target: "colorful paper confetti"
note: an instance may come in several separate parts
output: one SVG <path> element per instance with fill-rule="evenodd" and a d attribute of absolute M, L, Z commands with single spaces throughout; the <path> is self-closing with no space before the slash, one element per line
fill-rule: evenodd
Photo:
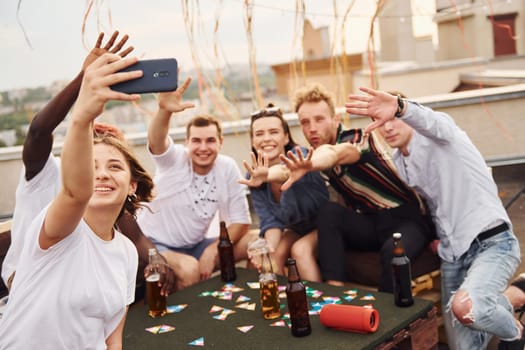
<path fill-rule="evenodd" d="M 163 324 L 161 325 L 155 326 L 146 328 L 145 330 L 151 333 L 156 334 L 166 333 L 171 331 L 175 330 L 175 327 L 169 325 Z"/>
<path fill-rule="evenodd" d="M 243 303 L 236 305 L 236 308 L 244 309 L 247 310 L 254 311 L 256 307 L 256 303 L 250 303 L 247 302 Z"/>
<path fill-rule="evenodd" d="M 209 313 L 211 313 L 218 312 L 223 310 L 224 308 L 220 306 L 214 305 L 210 308 Z"/>
<path fill-rule="evenodd" d="M 236 300 L 237 303 L 242 302 L 248 301 L 252 299 L 251 298 L 243 295 L 240 295 Z"/>
<path fill-rule="evenodd" d="M 250 331 L 254 326 L 253 325 L 249 325 L 247 326 L 243 326 L 237 327 L 238 330 L 244 333 L 246 333 Z"/>
<path fill-rule="evenodd" d="M 188 344 L 188 345 L 199 346 L 204 346 L 204 337 L 201 337 L 189 343 Z"/>
<path fill-rule="evenodd" d="M 167 313 L 177 313 L 185 309 L 188 305 L 186 304 L 181 304 L 177 305 L 173 305 L 167 306 Z"/>
<path fill-rule="evenodd" d="M 279 320 L 281 321 L 277 321 L 270 324 L 270 326 L 275 327 L 285 327 L 286 325 L 285 321 L 283 320 Z"/>
<path fill-rule="evenodd" d="M 246 282 L 249 288 L 254 289 L 259 289 L 260 287 L 259 282 Z"/>

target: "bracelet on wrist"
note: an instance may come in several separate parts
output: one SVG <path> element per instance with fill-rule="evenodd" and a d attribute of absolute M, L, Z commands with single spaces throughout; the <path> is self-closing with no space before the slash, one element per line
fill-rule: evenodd
<path fill-rule="evenodd" d="M 403 115 L 405 110 L 406 104 L 405 100 L 398 94 L 397 97 L 397 109 L 394 115 L 397 118 L 401 118 Z"/>

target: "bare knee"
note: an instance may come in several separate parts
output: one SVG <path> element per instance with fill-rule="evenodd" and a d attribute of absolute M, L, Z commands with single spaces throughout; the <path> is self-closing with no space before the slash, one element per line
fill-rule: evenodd
<path fill-rule="evenodd" d="M 193 257 L 189 255 L 178 253 L 172 252 L 168 252 L 163 254 L 168 262 L 168 263 L 173 270 L 175 274 L 177 279 L 176 284 L 178 290 L 188 287 L 200 281 L 200 275 L 199 264 L 198 260 Z"/>
<path fill-rule="evenodd" d="M 452 296 L 451 306 L 451 310 L 455 317 L 461 324 L 468 325 L 472 324 L 474 321 L 474 316 L 472 310 L 472 301 L 468 292 L 463 290 L 459 290 Z"/>

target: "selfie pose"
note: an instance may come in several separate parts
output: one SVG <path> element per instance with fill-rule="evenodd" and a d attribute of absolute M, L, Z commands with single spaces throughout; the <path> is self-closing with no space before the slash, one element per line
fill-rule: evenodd
<path fill-rule="evenodd" d="M 123 73 L 117 71 L 137 62 L 136 58 L 122 58 L 114 54 L 104 54 L 87 68 L 67 133 L 61 157 L 62 187 L 52 202 L 32 222 L 25 233 L 25 243 L 21 253 L 6 310 L 0 322 L 0 349 L 121 349 L 123 328 L 128 305 L 133 302 L 138 259 L 137 252 L 132 242 L 115 229 L 115 222 L 126 211 L 132 215 L 141 203 L 151 201 L 153 181 L 126 145 L 113 136 L 93 137 L 93 121 L 103 110 L 106 102 L 110 100 L 129 101 L 139 99 L 138 95 L 123 94 L 110 89 L 109 84 L 139 77 L 142 73 L 138 71 Z"/>

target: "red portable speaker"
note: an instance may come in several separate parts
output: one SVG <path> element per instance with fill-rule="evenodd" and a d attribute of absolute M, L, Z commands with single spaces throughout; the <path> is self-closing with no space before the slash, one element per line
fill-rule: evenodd
<path fill-rule="evenodd" d="M 320 311 L 320 321 L 324 326 L 350 332 L 367 333 L 371 333 L 376 331 L 379 325 L 380 320 L 378 311 L 372 308 L 367 308 L 359 306 L 336 304 L 325 304 Z"/>

